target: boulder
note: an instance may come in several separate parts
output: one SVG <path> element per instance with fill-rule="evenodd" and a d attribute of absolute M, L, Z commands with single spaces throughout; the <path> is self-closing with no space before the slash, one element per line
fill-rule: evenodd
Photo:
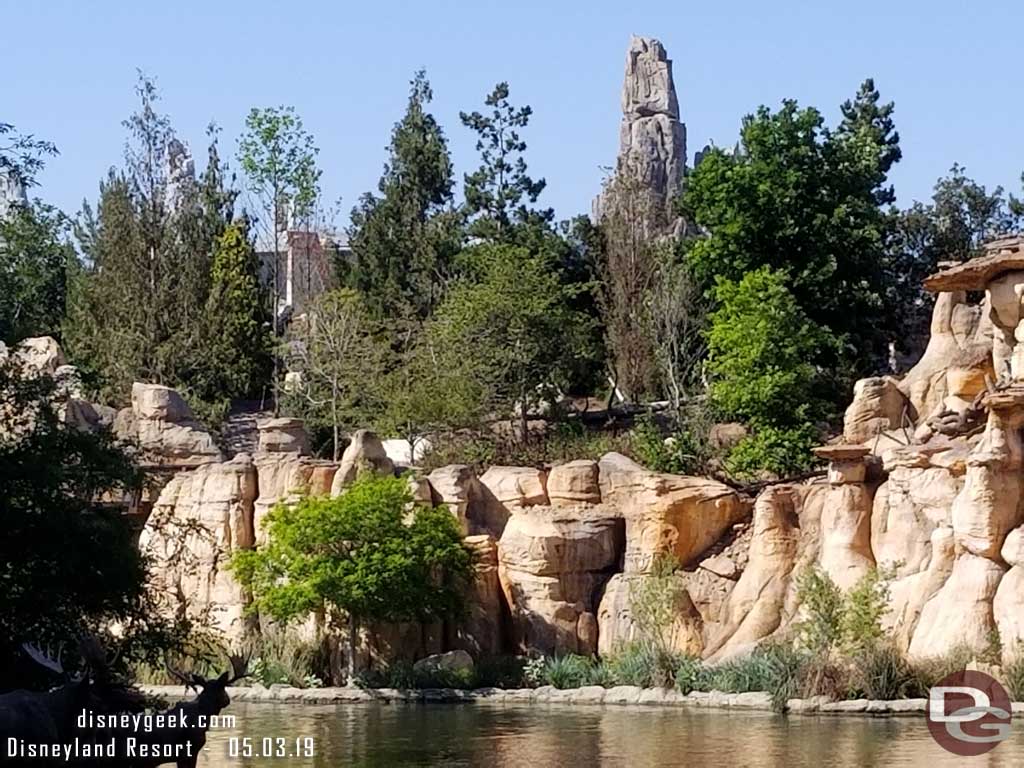
<path fill-rule="evenodd" d="M 546 487 L 546 473 L 542 470 L 530 467 L 491 466 L 478 480 L 483 502 L 474 509 L 476 518 L 471 529 L 500 537 L 510 515 L 533 506 L 549 504 Z"/>
<path fill-rule="evenodd" d="M 37 373 L 52 376 L 56 375 L 59 368 L 65 366 L 67 362 L 62 349 L 56 340 L 49 336 L 26 338 L 14 346 L 14 354 L 24 364 L 26 368 Z"/>
<path fill-rule="evenodd" d="M 889 376 L 861 379 L 855 384 L 853 398 L 845 413 L 844 420 L 844 440 L 850 443 L 862 443 L 873 439 L 878 433 L 902 427 L 901 420 L 908 405 L 908 400 L 900 390 L 896 379 Z"/>
<path fill-rule="evenodd" d="M 1005 569 L 995 561 L 970 553 L 964 553 L 956 559 L 948 579 L 934 596 L 925 604 L 909 645 L 910 657 L 923 658 L 940 656 L 957 647 L 966 647 L 980 653 L 986 649 L 996 628 L 993 613 L 993 600 Z"/>
<path fill-rule="evenodd" d="M 251 458 L 244 453 L 227 462 L 203 465 L 193 470 L 177 473 L 163 489 L 140 536 L 140 550 L 152 559 L 151 576 L 155 590 L 169 617 L 183 613 L 194 619 L 207 620 L 230 641 L 242 640 L 250 621 L 246 615 L 247 597 L 226 568 L 232 553 L 255 547 L 254 522 L 254 503 L 257 492 L 256 470 Z"/>
<path fill-rule="evenodd" d="M 311 452 L 309 440 L 303 420 L 295 418 L 281 417 L 262 420 L 258 424 L 258 446 L 257 450 L 258 454 L 275 453 L 291 453 L 308 456 Z"/>
<path fill-rule="evenodd" d="M 448 465 L 431 471 L 427 479 L 438 502 L 445 504 L 459 522 L 464 533 L 476 533 L 487 532 L 477 529 L 476 524 L 483 515 L 471 514 L 471 507 L 475 513 L 482 502 L 482 491 L 476 476 L 471 467 L 464 465 Z"/>
<path fill-rule="evenodd" d="M 259 494 L 254 503 L 254 521 L 257 543 L 264 543 L 266 535 L 263 524 L 266 513 L 278 503 L 294 503 L 301 495 L 325 496 L 331 494 L 337 465 L 291 453 L 270 453 L 255 457 Z"/>
<path fill-rule="evenodd" d="M 547 494 L 553 506 L 574 506 L 581 503 L 596 504 L 601 502 L 599 479 L 599 471 L 597 462 L 589 460 L 578 460 L 555 466 L 549 472 L 546 485 Z"/>
<path fill-rule="evenodd" d="M 382 475 L 393 475 L 395 470 L 394 464 L 388 457 L 379 438 L 371 430 L 361 429 L 353 433 L 349 444 L 343 453 L 340 465 L 334 477 L 331 492 L 332 496 L 340 495 L 343 489 L 352 483 L 362 471 L 367 471 Z"/>
<path fill-rule="evenodd" d="M 223 457 L 212 435 L 194 416 L 190 408 L 178 392 L 166 386 L 135 382 L 132 387 L 132 408 L 120 411 L 114 421 L 114 433 L 120 438 L 137 445 L 140 451 L 140 463 L 160 467 L 193 467 L 203 464 L 220 462 Z"/>
<path fill-rule="evenodd" d="M 559 507 L 529 507 L 510 517 L 498 545 L 499 577 L 511 615 L 513 646 L 520 651 L 594 653 L 596 649 L 591 622 L 584 614 L 596 614 L 600 589 L 620 564 L 623 544 L 622 523 L 609 511 L 599 506 L 574 509 Z"/>
<path fill-rule="evenodd" d="M 608 453 L 599 462 L 600 490 L 603 505 L 614 509 L 625 519 L 626 534 L 625 573 L 646 572 L 657 554 L 673 555 L 684 566 L 694 560 L 718 540 L 729 527 L 749 515 L 749 506 L 734 490 L 716 481 L 705 478 L 679 476 L 652 472 L 620 454 Z"/>
<path fill-rule="evenodd" d="M 413 667 L 415 672 L 430 674 L 447 673 L 459 677 L 468 677 L 473 674 L 475 667 L 472 657 L 465 650 L 454 650 L 448 652 L 430 655 L 416 662 Z"/>

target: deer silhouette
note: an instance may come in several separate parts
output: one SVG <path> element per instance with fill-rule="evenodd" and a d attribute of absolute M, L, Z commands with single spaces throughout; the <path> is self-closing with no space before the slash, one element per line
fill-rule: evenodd
<path fill-rule="evenodd" d="M 195 768 L 199 753 L 205 744 L 210 718 L 217 715 L 231 703 L 226 688 L 248 674 L 248 659 L 238 655 L 229 655 L 231 669 L 210 680 L 194 673 L 184 673 L 168 665 L 168 673 L 199 693 L 193 700 L 181 702 L 161 713 L 165 721 L 175 724 L 153 728 L 150 732 L 131 734 L 136 757 L 130 756 L 127 748 L 118 749 L 118 754 L 124 756 L 124 761 L 115 764 L 137 768 L 146 768 L 173 763 L 179 768 Z M 128 737 L 122 734 L 119 738 L 125 741 Z M 109 760 L 103 764 L 111 765 Z"/>

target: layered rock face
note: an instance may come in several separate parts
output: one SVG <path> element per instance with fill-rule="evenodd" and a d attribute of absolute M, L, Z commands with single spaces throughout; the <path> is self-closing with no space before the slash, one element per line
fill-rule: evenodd
<path fill-rule="evenodd" d="M 653 38 L 632 36 L 627 53 L 621 100 L 623 116 L 620 126 L 616 174 L 627 174 L 649 192 L 657 203 L 662 204 L 673 199 L 679 194 L 686 163 L 686 127 L 681 121 L 672 70 L 672 64 L 662 44 Z M 593 203 L 593 217 L 598 221 L 606 214 L 611 201 L 604 195 L 599 195 Z"/>
<path fill-rule="evenodd" d="M 132 389 L 132 405 L 118 413 L 114 423 L 114 432 L 120 438 L 139 447 L 141 464 L 165 468 L 185 468 L 222 461 L 223 456 L 212 435 L 196 418 L 180 394 L 168 387 L 152 384 L 134 383 Z"/>

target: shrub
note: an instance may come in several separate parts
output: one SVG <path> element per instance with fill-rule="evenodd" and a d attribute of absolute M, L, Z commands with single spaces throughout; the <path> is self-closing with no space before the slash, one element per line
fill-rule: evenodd
<path fill-rule="evenodd" d="M 543 669 L 542 684 L 551 685 L 559 689 L 566 689 L 577 688 L 588 683 L 592 672 L 593 660 L 587 657 L 574 654 L 550 657 L 546 659 Z"/>
<path fill-rule="evenodd" d="M 927 688 L 922 689 L 912 666 L 891 642 L 880 642 L 864 649 L 852 657 L 850 668 L 850 691 L 852 695 L 873 699 L 893 699 L 927 695 Z"/>
<path fill-rule="evenodd" d="M 889 585 L 895 572 L 884 569 L 873 568 L 854 585 L 845 597 L 840 623 L 840 632 L 845 652 L 853 654 L 860 654 L 872 649 L 883 637 L 881 619 L 887 611 L 890 597 Z"/>
<path fill-rule="evenodd" d="M 675 688 L 684 695 L 701 688 L 705 672 L 703 664 L 699 658 L 690 656 L 682 656 L 679 660 L 675 672 Z"/>
<path fill-rule="evenodd" d="M 797 635 L 801 644 L 810 651 L 816 653 L 829 653 L 841 640 L 844 605 L 844 599 L 841 591 L 824 571 L 817 567 L 810 567 L 798 575 L 798 599 L 803 612 L 803 617 L 796 626 Z"/>
<path fill-rule="evenodd" d="M 274 684 L 284 684 L 297 687 L 322 687 L 323 683 L 318 662 L 319 651 L 315 644 L 303 640 L 294 633 L 280 627 L 269 627 L 250 640 L 246 649 L 251 656 L 250 667 L 251 679 L 269 687 Z"/>
<path fill-rule="evenodd" d="M 526 686 L 525 671 L 527 661 L 524 657 L 518 656 L 501 655 L 492 657 L 485 657 L 479 660 L 476 666 L 477 687 L 494 687 L 508 689 L 518 688 Z"/>
<path fill-rule="evenodd" d="M 1005 684 L 1012 701 L 1024 701 L 1024 644 L 1017 640 L 1008 659 L 1002 666 L 1002 673 Z"/>
<path fill-rule="evenodd" d="M 616 685 L 631 685 L 643 687 L 671 687 L 675 684 L 676 672 L 680 664 L 681 655 L 660 648 L 653 644 L 644 642 L 634 642 L 625 646 L 606 662 Z"/>
<path fill-rule="evenodd" d="M 724 466 L 729 475 L 738 479 L 755 479 L 766 473 L 780 477 L 807 471 L 815 466 L 816 460 L 810 450 L 821 441 L 818 429 L 809 424 L 791 428 L 781 428 L 769 426 L 758 427 L 753 434 L 744 438 L 732 448 L 724 462 Z"/>
<path fill-rule="evenodd" d="M 967 646 L 961 645 L 953 648 L 946 654 L 925 659 L 918 659 L 911 663 L 911 667 L 918 691 L 926 691 L 948 675 L 965 670 L 968 664 L 974 658 L 974 651 Z"/>

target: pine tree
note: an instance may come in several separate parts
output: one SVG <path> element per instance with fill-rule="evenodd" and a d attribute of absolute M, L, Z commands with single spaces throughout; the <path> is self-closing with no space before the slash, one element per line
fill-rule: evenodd
<path fill-rule="evenodd" d="M 417 323 L 423 322 L 439 302 L 451 269 L 452 258 L 460 247 L 461 235 L 458 213 L 452 208 L 453 188 L 452 164 L 444 132 L 433 116 L 425 109 L 432 99 L 432 90 L 424 72 L 419 70 L 412 81 L 406 114 L 393 128 L 387 163 L 378 185 L 379 196 L 366 193 L 351 214 L 350 240 L 355 262 L 340 265 L 350 285 L 361 292 L 370 311 L 379 318 L 412 320 Z"/>
<path fill-rule="evenodd" d="M 535 180 L 527 174 L 527 164 L 523 155 L 527 146 L 518 131 L 528 125 L 532 110 L 530 106 L 516 108 L 508 100 L 510 91 L 508 82 L 500 82 L 484 102 L 492 110 L 488 116 L 480 112 L 460 113 L 461 122 L 478 134 L 476 148 L 481 154 L 482 163 L 479 169 L 465 176 L 465 212 L 472 220 L 469 233 L 481 239 L 511 241 L 515 236 L 515 224 L 548 224 L 554 217 L 553 210 L 533 210 L 526 203 L 535 203 L 546 185 L 545 179 Z"/>
<path fill-rule="evenodd" d="M 211 270 L 211 284 L 205 310 L 206 340 L 203 346 L 206 357 L 195 386 L 202 389 L 196 393 L 207 402 L 258 395 L 260 387 L 268 378 L 269 355 L 270 351 L 268 301 L 259 279 L 259 261 L 248 235 L 246 221 L 230 223 L 217 240 Z"/>

